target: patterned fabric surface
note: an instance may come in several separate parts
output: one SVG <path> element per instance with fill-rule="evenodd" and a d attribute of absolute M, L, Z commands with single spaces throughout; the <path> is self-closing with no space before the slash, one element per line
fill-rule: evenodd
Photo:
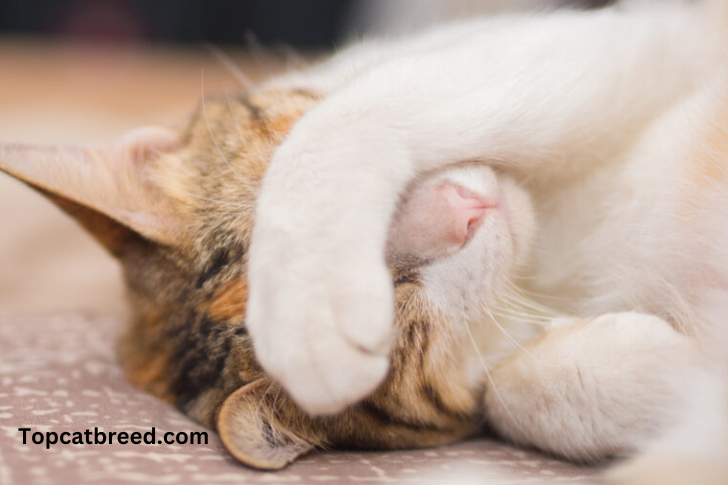
<path fill-rule="evenodd" d="M 250 470 L 229 457 L 214 433 L 209 432 L 209 445 L 128 444 L 56 445 L 49 446 L 32 444 L 30 432 L 26 445 L 18 428 L 31 428 L 33 432 L 70 432 L 92 430 L 145 433 L 155 426 L 157 439 L 168 431 L 206 431 L 168 405 L 130 386 L 124 379 L 115 361 L 113 350 L 114 337 L 122 324 L 116 319 L 66 315 L 49 318 L 0 316 L 0 485 L 153 483 L 157 484 L 300 483 L 389 483 L 586 484 L 596 483 L 597 470 L 579 467 L 554 460 L 537 453 L 519 450 L 494 441 L 476 440 L 430 450 L 387 452 L 336 452 L 311 454 L 283 471 L 274 473 Z"/>

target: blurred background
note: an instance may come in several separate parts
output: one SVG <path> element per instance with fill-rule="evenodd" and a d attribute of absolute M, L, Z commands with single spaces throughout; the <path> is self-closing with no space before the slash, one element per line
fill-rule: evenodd
<path fill-rule="evenodd" d="M 505 10 L 542 9 L 574 2 L 585 9 L 605 4 L 604 0 L 101 0 L 0 0 L 0 142 L 65 143 L 106 141 L 141 124 L 181 125 L 202 93 L 241 89 L 235 78 L 208 46 L 214 45 L 254 82 L 295 67 L 347 43 L 371 35 L 405 34 L 429 24 Z M 73 311 L 110 315 L 124 314 L 123 289 L 118 266 L 67 217 L 31 190 L 0 173 L 0 313 L 39 314 Z"/>
<path fill-rule="evenodd" d="M 7 34 L 32 35 L 57 38 L 113 42 L 157 42 L 189 44 L 208 42 L 219 44 L 282 43 L 291 46 L 329 48 L 337 42 L 357 34 L 401 32 L 427 23 L 444 21 L 456 17 L 508 10 L 550 7 L 569 4 L 592 7 L 604 4 L 605 0 L 299 0 L 3 0 L 0 4 L 0 32 Z"/>

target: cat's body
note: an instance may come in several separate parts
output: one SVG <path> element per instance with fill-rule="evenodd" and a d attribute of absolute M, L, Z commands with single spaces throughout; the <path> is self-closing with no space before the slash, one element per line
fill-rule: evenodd
<path fill-rule="evenodd" d="M 576 330 L 591 318 L 610 328 L 567 344 L 528 347 L 540 360 L 516 351 L 522 374 L 498 368 L 486 408 L 499 431 L 519 441 L 573 456 L 603 455 L 643 446 L 647 438 L 672 420 L 707 421 L 711 436 L 674 438 L 687 456 L 709 447 L 721 457 L 727 453 L 724 362 L 700 377 L 691 374 L 702 350 L 722 360 L 728 316 L 728 182 L 725 132 L 726 64 L 722 61 L 726 12 L 718 1 L 705 9 L 672 4 L 587 14 L 565 13 L 541 17 L 477 21 L 407 40 L 356 49 L 318 71 L 282 81 L 328 94 L 330 98 L 299 124 L 275 157 L 261 197 L 252 251 L 249 322 L 262 362 L 309 411 L 330 412 L 358 398 L 379 382 L 372 365 L 360 366 L 361 356 L 386 356 L 386 288 L 377 258 L 398 193 L 415 174 L 458 160 L 482 160 L 513 176 L 530 194 L 538 223 L 530 264 L 522 271 L 507 275 L 543 305 L 559 311 Z M 433 291 L 432 300 L 445 299 L 446 313 L 472 325 L 489 321 L 489 314 L 458 312 L 457 304 L 477 293 L 507 331 L 515 319 L 486 292 L 467 277 Z M 349 349 L 332 344 L 329 352 L 271 348 L 269 334 L 284 330 L 295 335 L 311 333 L 320 338 L 339 332 L 349 338 Z M 276 309 L 282 301 L 257 292 L 275 282 L 284 298 L 314 304 L 309 317 L 304 305 L 293 317 Z M 333 365 L 350 365 L 351 381 L 337 382 L 314 371 Z M 347 190 L 322 192 L 312 181 L 294 188 L 286 183 L 305 173 L 308 181 L 326 180 Z M 289 258 L 285 275 L 258 272 L 254 264 L 269 265 L 284 254 Z M 700 412 L 691 401 L 713 402 L 720 412 Z M 347 218 L 358 220 L 357 235 L 342 234 Z M 344 299 L 369 310 L 352 313 L 337 302 Z M 317 317 L 328 304 L 333 321 L 322 325 Z M 481 350 L 493 356 L 494 335 L 489 333 Z M 694 339 L 673 339 L 668 324 Z M 357 282 L 326 272 L 343 268 Z M 300 290 L 303 280 L 318 281 L 316 289 Z M 698 397 L 703 386 L 714 388 L 714 394 Z M 366 140 L 350 151 L 348 140 Z M 568 369 L 580 375 L 569 386 Z M 528 381 L 548 382 L 541 391 Z M 592 396 L 572 404 L 575 395 Z M 353 167 L 367 166 L 365 177 Z M 524 385 L 499 385 L 499 379 Z M 312 256 L 320 251 L 329 264 Z"/>
<path fill-rule="evenodd" d="M 728 17 L 718 1 L 709 7 L 682 5 L 488 19 L 454 25 L 400 41 L 365 43 L 310 71 L 280 78 L 247 95 L 207 99 L 181 134 L 144 131 L 129 138 L 124 146 L 93 150 L 10 147 L 0 152 L 0 167 L 35 186 L 73 214 L 123 262 L 136 317 L 121 347 L 122 360 L 133 382 L 170 401 L 201 422 L 216 426 L 231 452 L 253 466 L 276 468 L 315 446 L 408 447 L 443 443 L 477 432 L 483 419 L 507 438 L 575 459 L 599 458 L 648 449 L 628 472 L 627 479 L 653 479 L 655 459 L 670 459 L 668 478 L 680 484 L 698 466 L 714 484 L 726 482 L 722 459 L 728 452 L 728 399 L 720 344 L 728 333 L 728 92 L 720 31 Z"/>

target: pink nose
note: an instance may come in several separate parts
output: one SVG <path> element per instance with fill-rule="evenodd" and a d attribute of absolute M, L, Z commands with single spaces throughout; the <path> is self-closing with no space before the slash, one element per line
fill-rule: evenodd
<path fill-rule="evenodd" d="M 424 257 L 437 257 L 449 254 L 463 246 L 475 233 L 487 214 L 488 210 L 494 208 L 496 204 L 477 194 L 457 184 L 447 181 L 443 183 L 423 186 L 414 191 L 401 209 L 394 223 L 390 239 L 390 249 L 398 253 L 418 255 Z"/>
<path fill-rule="evenodd" d="M 448 183 L 437 186 L 436 197 L 440 202 L 433 207 L 437 208 L 435 216 L 444 231 L 443 235 L 453 244 L 464 244 L 474 233 L 480 225 L 488 209 L 492 208 L 494 204 L 489 204 L 481 197 L 460 186 Z"/>

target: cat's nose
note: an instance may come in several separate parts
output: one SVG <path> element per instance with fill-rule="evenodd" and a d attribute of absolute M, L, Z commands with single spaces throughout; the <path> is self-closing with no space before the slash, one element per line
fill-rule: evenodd
<path fill-rule="evenodd" d="M 451 243 L 462 245 L 471 238 L 482 222 L 488 210 L 494 207 L 493 203 L 485 200 L 485 198 L 461 186 L 450 183 L 446 183 L 437 187 L 436 197 L 440 199 L 440 203 L 436 205 L 442 213 L 439 218 L 444 226 L 444 235 Z"/>
<path fill-rule="evenodd" d="M 394 253 L 415 255 L 427 258 L 435 258 L 450 254 L 462 247 L 475 233 L 485 218 L 489 210 L 495 207 L 495 202 L 456 183 L 449 181 L 445 181 L 436 184 L 426 185 L 415 190 L 405 202 L 394 223 L 390 237 L 390 248 Z"/>

